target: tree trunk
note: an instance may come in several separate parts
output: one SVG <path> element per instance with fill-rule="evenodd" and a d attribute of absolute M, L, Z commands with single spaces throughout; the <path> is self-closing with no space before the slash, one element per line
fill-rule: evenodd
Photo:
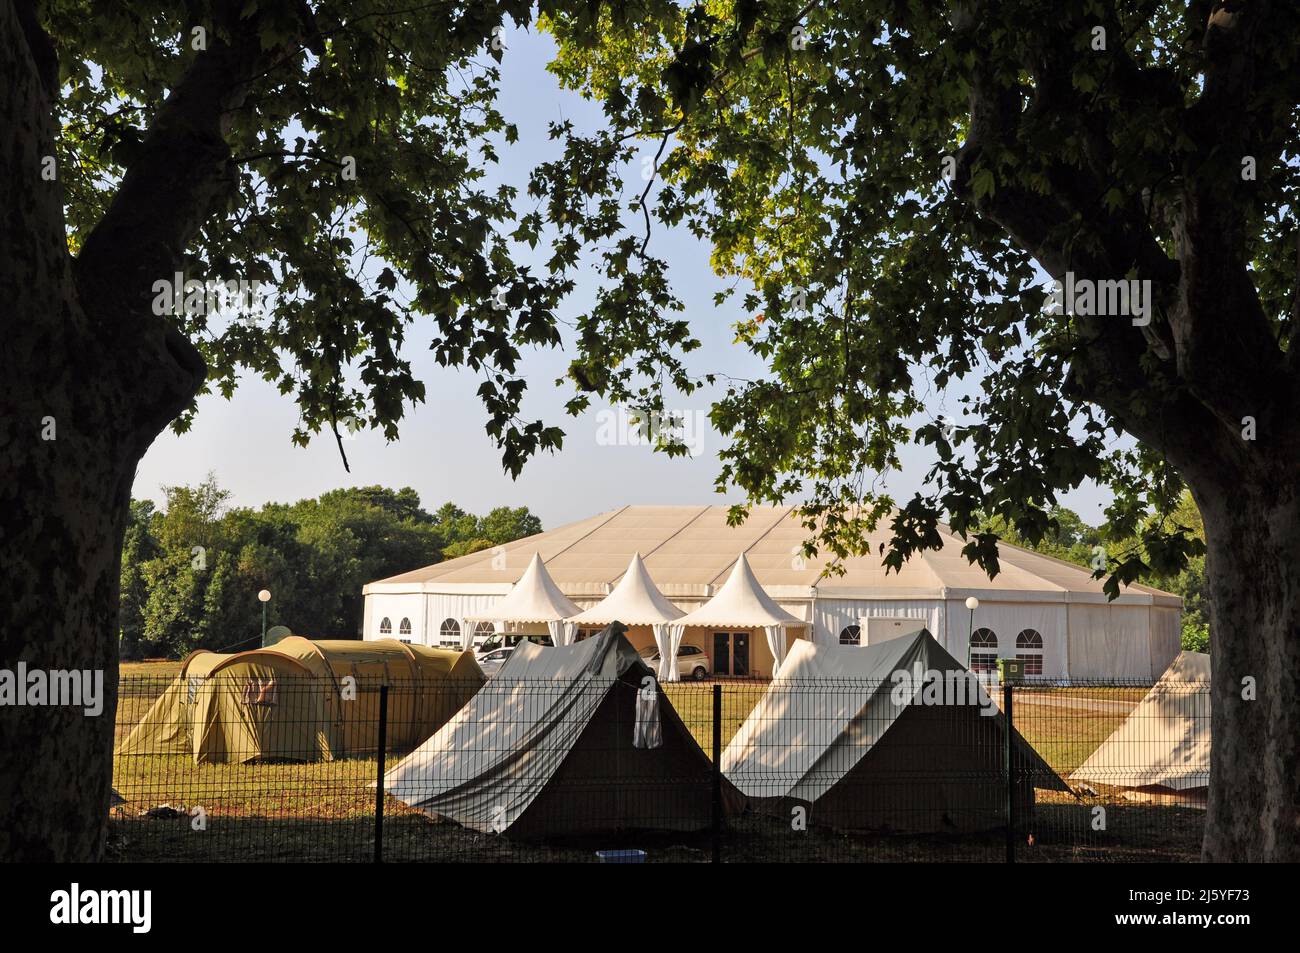
<path fill-rule="evenodd" d="M 6 324 L 6 346 L 0 350 L 0 667 L 16 674 L 20 662 L 30 672 L 76 671 L 97 673 L 102 687 L 97 715 L 86 714 L 85 706 L 5 704 L 0 710 L 0 859 L 10 861 L 74 861 L 98 858 L 103 848 L 111 777 L 118 674 L 118 620 L 121 550 L 136 466 L 154 437 L 189 400 L 202 380 L 202 364 L 188 353 L 164 372 L 144 349 L 113 332 L 113 321 L 87 321 L 65 270 L 56 266 L 44 278 L 35 272 Z M 177 363 L 184 364 L 188 388 L 165 395 L 149 385 L 163 379 L 175 384 Z M 51 300 L 68 320 L 41 326 Z"/>
<path fill-rule="evenodd" d="M 0 523 L 0 657 L 9 671 L 25 662 L 27 670 L 100 672 L 102 708 L 97 715 L 86 714 L 83 706 L 6 707 L 0 720 L 0 858 L 9 861 L 92 860 L 102 851 L 108 807 L 117 682 L 117 624 L 120 547 L 134 466 L 109 457 L 93 433 L 86 433 L 74 415 L 54 413 L 57 437 L 47 442 L 39 438 L 42 417 L 29 412 L 7 422 L 0 485 L 5 488 Z"/>
<path fill-rule="evenodd" d="M 84 705 L 0 705 L 0 861 L 86 861 L 102 854 L 107 817 L 116 708 L 121 547 L 136 466 L 155 436 L 188 405 L 204 379 L 206 367 L 193 345 L 151 308 L 153 280 L 171 277 L 198 226 L 229 195 L 228 150 L 220 134 L 221 116 L 243 97 L 247 85 L 237 81 L 260 47 L 245 42 L 238 54 L 222 42 L 171 92 L 147 138 L 146 161 L 134 163 L 112 203 L 75 260 L 70 256 L 63 212 L 65 197 L 56 157 L 58 72 L 56 54 L 31 5 L 0 3 L 0 162 L 0 341 L 0 671 L 0 690 L 28 697 L 27 684 L 13 684 L 20 663 L 30 672 L 82 672 L 99 673 L 100 695 L 90 715 Z"/>
<path fill-rule="evenodd" d="M 1300 708 L 1297 704 L 1300 681 L 1300 476 L 1296 468 L 1277 463 L 1260 467 L 1255 479 L 1219 484 L 1211 490 L 1193 491 L 1204 520 L 1208 546 L 1206 572 L 1212 623 L 1212 756 L 1204 861 L 1300 861 L 1300 836 L 1297 825 L 1300 802 Z"/>

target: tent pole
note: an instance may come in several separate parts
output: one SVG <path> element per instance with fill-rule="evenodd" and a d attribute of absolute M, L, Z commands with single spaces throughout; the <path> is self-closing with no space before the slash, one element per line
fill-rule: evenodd
<path fill-rule="evenodd" d="M 389 686 L 385 684 L 380 687 L 380 701 L 378 721 L 377 758 L 377 775 L 375 816 L 374 863 L 383 862 L 383 827 L 387 721 L 387 713 Z"/>
<path fill-rule="evenodd" d="M 1013 684 L 1008 680 L 1003 686 L 1003 704 L 1005 720 L 1004 745 L 1006 772 L 1006 863 L 1015 863 L 1015 783 L 1013 763 L 1013 738 L 1014 734 L 1013 709 Z"/>
<path fill-rule="evenodd" d="M 721 862 L 722 804 L 722 770 L 721 766 L 722 750 L 722 685 L 716 681 L 712 687 L 712 748 L 713 764 L 712 789 L 712 863 Z"/>

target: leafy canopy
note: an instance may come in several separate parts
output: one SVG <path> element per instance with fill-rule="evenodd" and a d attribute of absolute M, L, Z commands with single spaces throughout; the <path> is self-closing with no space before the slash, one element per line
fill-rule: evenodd
<path fill-rule="evenodd" d="M 1113 489 L 1107 536 L 1136 544 L 1111 556 L 1108 592 L 1148 571 L 1176 572 L 1204 546 L 1175 510 L 1190 471 L 1247 456 L 1238 432 L 1243 414 L 1270 415 L 1280 433 L 1294 406 L 1284 367 L 1295 329 L 1297 99 L 1300 49 L 1282 5 L 1136 0 L 1017 0 L 945 4 L 881 0 L 712 0 L 684 4 L 653 2 L 563 9 L 544 21 L 561 46 L 553 69 L 565 83 L 603 106 L 607 128 L 589 136 L 562 129 L 567 156 L 538 172 L 543 189 L 571 169 L 602 168 L 576 193 L 549 188 L 575 233 L 603 216 L 583 211 L 610 189 L 611 161 L 654 156 L 655 189 L 646 188 L 645 243 L 653 250 L 653 227 L 682 225 L 711 245 L 713 267 L 734 281 L 752 318 L 738 327 L 737 340 L 765 360 L 767 376 L 730 386 L 712 418 L 731 439 L 718 482 L 770 502 L 805 493 L 808 526 L 837 555 L 860 551 L 863 529 L 892 518 L 890 565 L 937 543 L 936 524 L 944 515 L 968 540 L 967 555 L 995 573 L 997 534 L 981 522 L 993 516 L 1033 542 L 1061 531 L 1052 511 L 1060 493 L 1093 479 Z M 1095 279 L 1151 281 L 1155 308 L 1149 325 L 1047 309 L 1044 270 Z M 899 466 L 900 447 L 915 439 L 938 456 L 922 491 L 900 503 L 876 488 L 876 475 Z M 962 396 L 954 419 L 937 419 L 931 399 L 944 387 Z M 1227 354 L 1242 357 L 1242 371 L 1223 373 Z M 618 380 L 595 382 L 594 389 L 620 395 Z M 664 294 L 658 274 L 640 298 Z"/>

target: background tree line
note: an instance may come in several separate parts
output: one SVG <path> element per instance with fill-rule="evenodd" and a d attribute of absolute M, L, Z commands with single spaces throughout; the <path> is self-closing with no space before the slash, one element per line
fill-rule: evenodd
<path fill-rule="evenodd" d="M 199 485 L 165 487 L 163 508 L 148 500 L 132 500 L 122 559 L 120 637 L 122 658 L 178 657 L 197 648 L 253 647 L 260 636 L 262 620 L 257 591 L 269 588 L 268 625 L 287 624 L 295 633 L 315 638 L 359 638 L 361 633 L 365 583 L 541 532 L 541 522 L 525 508 L 498 507 L 479 517 L 449 502 L 432 514 L 424 509 L 414 488 L 395 490 L 378 486 L 340 489 L 290 504 L 269 503 L 258 509 L 228 506 L 230 494 L 211 475 Z"/>

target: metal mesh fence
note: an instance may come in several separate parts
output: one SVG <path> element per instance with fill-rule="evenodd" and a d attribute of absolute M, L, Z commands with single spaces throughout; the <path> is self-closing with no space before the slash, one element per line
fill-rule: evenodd
<path fill-rule="evenodd" d="M 123 678 L 119 692 L 114 788 L 123 801 L 112 809 L 109 854 L 120 860 L 275 861 L 925 861 L 1180 861 L 1198 857 L 1209 764 L 1209 685 L 979 683 L 911 685 L 855 679 L 654 683 L 637 670 L 620 679 L 474 681 L 320 678 L 304 674 L 220 672 L 207 678 Z"/>

